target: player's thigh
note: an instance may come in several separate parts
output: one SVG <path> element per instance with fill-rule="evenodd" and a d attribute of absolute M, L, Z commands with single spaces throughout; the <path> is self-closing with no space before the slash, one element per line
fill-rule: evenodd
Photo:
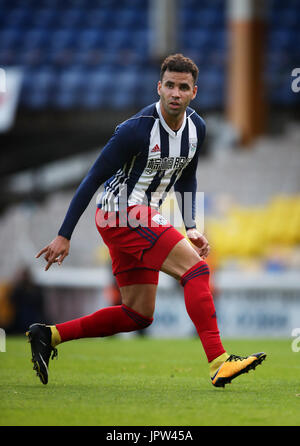
<path fill-rule="evenodd" d="M 155 301 L 156 297 L 157 285 L 153 284 L 134 284 L 120 287 L 120 290 L 122 299 L 122 303 L 129 307 L 140 314 L 144 316 L 149 318 L 153 317 L 154 312 L 155 308 Z"/>
<path fill-rule="evenodd" d="M 162 271 L 174 277 L 179 280 L 185 272 L 191 268 L 200 261 L 202 260 L 201 258 L 191 245 L 186 239 L 183 239 L 174 246 L 170 252 L 162 265 L 161 270 Z"/>

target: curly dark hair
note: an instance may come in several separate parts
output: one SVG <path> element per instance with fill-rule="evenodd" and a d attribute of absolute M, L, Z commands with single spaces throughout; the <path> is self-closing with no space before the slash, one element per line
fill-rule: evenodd
<path fill-rule="evenodd" d="M 198 78 L 199 70 L 197 66 L 190 58 L 183 56 L 183 54 L 177 53 L 169 56 L 165 58 L 161 65 L 160 78 L 161 81 L 166 70 L 170 71 L 181 72 L 191 73 L 193 77 L 194 83 L 195 85 Z"/>

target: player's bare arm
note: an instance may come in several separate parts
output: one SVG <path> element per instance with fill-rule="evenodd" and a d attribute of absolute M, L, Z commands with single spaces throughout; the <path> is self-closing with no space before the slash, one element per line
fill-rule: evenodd
<path fill-rule="evenodd" d="M 46 272 L 50 268 L 52 264 L 57 262 L 60 266 L 67 255 L 68 257 L 70 246 L 70 241 L 62 236 L 58 235 L 50 244 L 46 246 L 40 251 L 36 254 L 36 258 L 38 258 L 45 253 L 44 258 L 47 263 L 45 270 Z"/>

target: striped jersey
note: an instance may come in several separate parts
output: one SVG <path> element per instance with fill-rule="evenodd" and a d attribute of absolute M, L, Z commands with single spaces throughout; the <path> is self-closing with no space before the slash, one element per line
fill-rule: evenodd
<path fill-rule="evenodd" d="M 121 203 L 130 206 L 141 204 L 145 204 L 158 210 L 167 194 L 173 186 L 176 192 L 182 194 L 182 209 L 190 211 L 188 219 L 182 212 L 186 228 L 195 227 L 194 219 L 195 215 L 196 173 L 198 158 L 205 135 L 205 124 L 203 120 L 190 106 L 186 110 L 181 128 L 175 132 L 167 124 L 162 115 L 159 101 L 143 109 L 135 115 L 117 126 L 113 135 L 101 152 L 94 164 L 78 188 L 73 198 L 63 223 L 58 234 L 69 239 L 79 219 L 97 190 L 104 182 L 104 191 L 97 196 L 97 206 L 107 211 L 118 211 Z M 188 205 L 183 202 L 186 195 L 190 197 Z"/>

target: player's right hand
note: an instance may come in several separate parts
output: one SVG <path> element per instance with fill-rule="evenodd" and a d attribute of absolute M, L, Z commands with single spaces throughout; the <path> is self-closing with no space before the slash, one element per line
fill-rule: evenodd
<path fill-rule="evenodd" d="M 50 244 L 46 246 L 38 253 L 37 253 L 35 257 L 38 258 L 43 254 L 45 254 L 44 257 L 47 263 L 45 270 L 46 272 L 50 268 L 52 264 L 57 262 L 60 266 L 67 255 L 68 257 L 70 246 L 70 241 L 62 236 L 57 236 Z"/>
<path fill-rule="evenodd" d="M 187 235 L 189 239 L 193 244 L 194 248 L 203 259 L 205 259 L 209 254 L 210 250 L 210 246 L 208 241 L 204 235 L 199 232 L 196 228 L 192 228 L 187 230 Z"/>

